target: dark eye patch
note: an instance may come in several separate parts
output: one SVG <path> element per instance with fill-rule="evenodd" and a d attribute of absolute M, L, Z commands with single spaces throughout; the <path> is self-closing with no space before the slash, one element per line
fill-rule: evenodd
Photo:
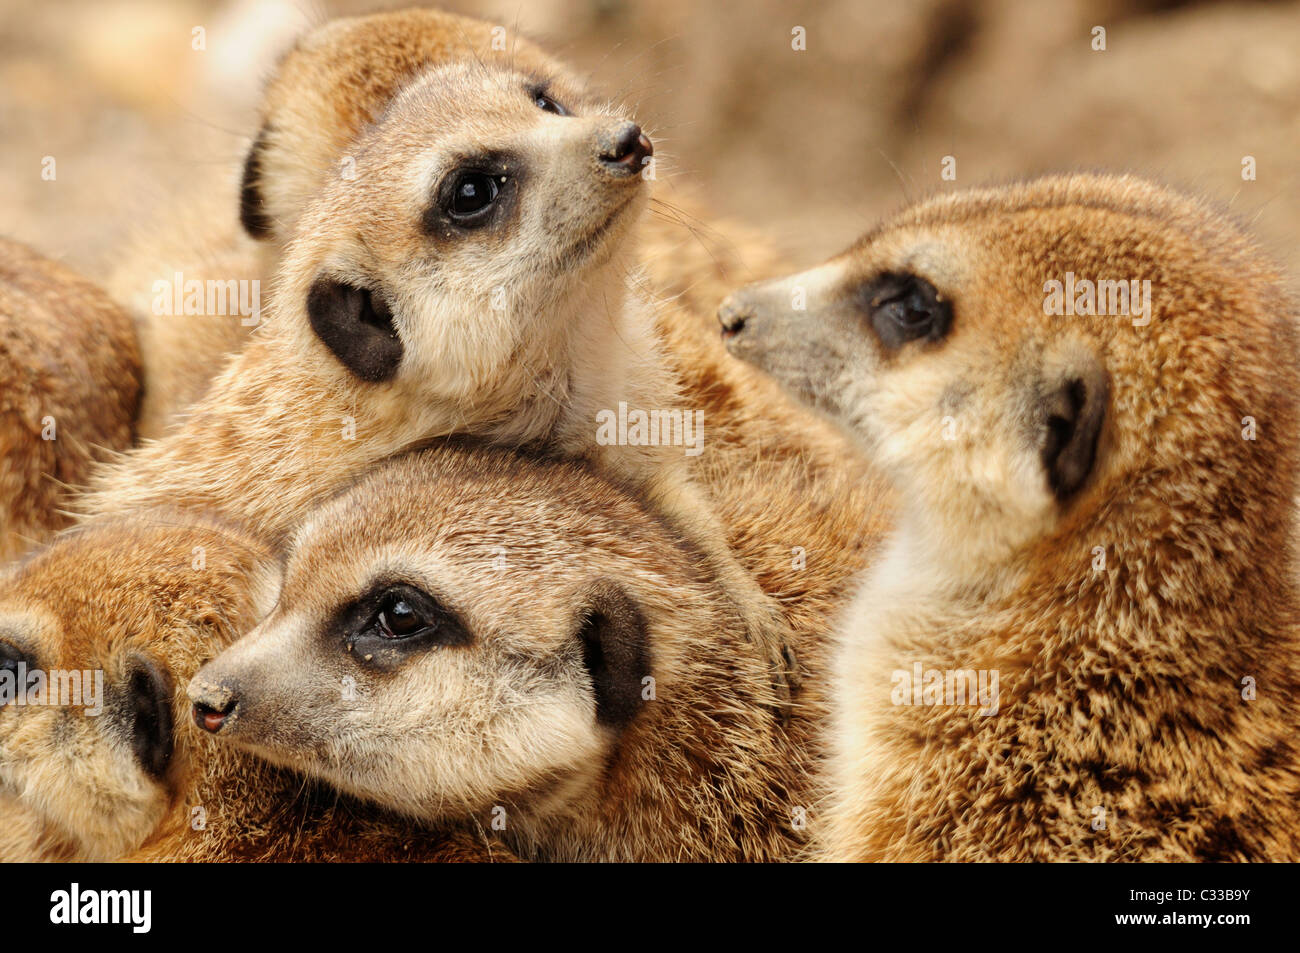
<path fill-rule="evenodd" d="M 342 639 L 344 649 L 362 664 L 389 670 L 395 669 L 412 653 L 441 647 L 464 646 L 473 643 L 473 636 L 460 617 L 432 595 L 408 582 L 377 582 L 360 597 L 341 609 L 327 630 Z"/>
<path fill-rule="evenodd" d="M 921 339 L 935 341 L 942 339 L 948 332 L 952 319 L 952 306 L 929 281 L 914 274 L 890 272 L 880 275 L 863 285 L 858 292 L 860 306 L 879 339 L 887 349 L 896 350 L 909 341 Z"/>
<path fill-rule="evenodd" d="M 466 154 L 449 163 L 448 170 L 435 187 L 428 206 L 422 214 L 421 228 L 424 233 L 440 241 L 454 241 L 481 230 L 499 231 L 499 227 L 509 220 L 526 176 L 525 164 L 513 153 L 491 151 L 479 154 Z"/>

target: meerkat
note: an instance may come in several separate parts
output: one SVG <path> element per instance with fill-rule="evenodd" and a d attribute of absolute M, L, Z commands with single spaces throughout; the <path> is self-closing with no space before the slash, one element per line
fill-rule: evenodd
<path fill-rule="evenodd" d="M 178 429 L 103 471 L 81 506 L 90 515 L 162 503 L 215 508 L 274 534 L 284 532 L 317 500 L 369 465 L 422 441 L 457 433 L 594 460 L 614 477 L 631 483 L 694 539 L 739 600 L 750 640 L 771 663 L 784 701 L 786 676 L 795 681 L 783 616 L 725 546 L 707 501 L 689 478 L 685 425 L 677 384 L 655 336 L 649 306 L 624 277 L 635 264 L 629 233 L 647 198 L 641 165 L 654 148 L 636 123 L 606 113 L 569 80 L 473 62 L 447 64 L 422 73 L 392 100 L 380 121 L 356 143 L 355 177 L 330 181 L 301 216 L 298 235 L 286 252 L 270 317 Z M 665 420 L 662 440 L 602 431 L 601 418 L 629 408 Z"/>
<path fill-rule="evenodd" d="M 392 460 L 311 514 L 288 546 L 283 584 L 274 610 L 256 629 L 203 668 L 189 686 L 197 723 L 217 738 L 426 823 L 491 823 L 517 854 L 532 860 L 773 860 L 791 858 L 805 840 L 816 761 L 811 722 L 821 714 L 806 685 L 790 728 L 777 719 L 766 665 L 740 647 L 744 636 L 734 603 L 691 542 L 588 464 L 450 444 Z M 826 630 L 812 625 L 799 651 L 816 666 Z M 834 565 L 810 573 L 828 581 Z"/>
<path fill-rule="evenodd" d="M 508 859 L 508 852 L 469 832 L 435 832 L 314 790 L 300 778 L 213 743 L 191 724 L 185 686 L 203 663 L 253 623 L 275 599 L 279 563 L 261 540 L 232 525 L 198 514 L 160 509 L 74 529 L 12 570 L 0 606 L 0 687 L 7 691 L 0 715 L 0 831 L 4 860 L 278 861 Z M 25 681 L 31 690 L 16 704 L 17 680 Z M 19 846 L 10 830 L 15 819 L 23 823 Z M 35 695 L 37 671 L 48 686 L 42 696 Z"/>
<path fill-rule="evenodd" d="M 0 239 L 0 462 L 0 559 L 12 559 L 34 544 L 45 541 L 69 522 L 64 510 L 67 489 L 85 483 L 96 460 L 130 445 L 141 392 L 138 344 L 130 317 L 94 284 L 61 265 L 16 242 Z"/>
<path fill-rule="evenodd" d="M 841 423 L 894 482 L 899 500 L 898 527 L 852 604 L 833 668 L 832 798 L 818 853 L 832 860 L 1294 860 L 1300 857 L 1295 692 L 1299 688 L 1293 504 L 1296 487 L 1296 310 L 1279 274 L 1238 227 L 1207 205 L 1133 177 L 1070 175 L 938 197 L 910 208 L 819 268 L 740 291 L 719 311 L 729 348 Z"/>

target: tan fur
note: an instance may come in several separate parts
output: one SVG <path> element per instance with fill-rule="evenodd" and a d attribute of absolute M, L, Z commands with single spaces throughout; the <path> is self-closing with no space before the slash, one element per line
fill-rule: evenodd
<path fill-rule="evenodd" d="M 232 354 L 246 345 L 259 320 L 237 312 L 241 287 L 257 294 L 262 308 L 269 308 L 271 284 L 264 278 L 257 244 L 242 232 L 233 211 L 234 199 L 229 188 L 215 187 L 210 191 L 179 197 L 169 205 L 167 219 L 138 229 L 132 241 L 121 251 L 105 289 L 134 316 L 138 331 L 144 390 L 135 430 L 139 439 L 157 438 L 201 397 Z M 176 310 L 173 289 L 179 283 L 184 306 L 192 283 L 203 289 L 200 313 L 166 313 Z"/>
<path fill-rule="evenodd" d="M 772 860 L 790 857 L 815 821 L 812 734 L 821 710 L 815 677 L 808 679 L 788 730 L 776 721 L 766 667 L 739 646 L 743 635 L 730 601 L 688 543 L 596 472 L 571 463 L 447 446 L 392 461 L 316 511 L 294 538 L 277 607 L 254 631 L 202 670 L 191 685 L 192 698 L 229 713 L 217 736 L 410 815 L 435 823 L 504 820 L 506 840 L 525 857 L 549 860 Z M 796 519 L 762 518 L 758 505 L 743 517 L 761 536 L 749 549 L 772 586 L 803 600 L 801 654 L 818 666 L 828 621 L 822 609 L 851 571 L 835 558 L 824 561 L 820 543 L 853 557 L 859 526 L 812 530 L 787 507 L 765 510 Z M 472 642 L 413 650 L 399 659 L 363 640 L 348 646 L 353 603 L 372 607 L 369 594 L 398 584 L 413 586 L 435 598 L 472 634 Z M 577 632 L 589 610 L 617 617 L 602 594 L 611 588 L 627 596 L 646 625 L 645 634 L 619 633 L 619 645 L 645 644 L 646 657 L 622 690 L 637 712 L 626 725 L 601 724 Z M 808 487 L 838 488 L 863 516 L 879 518 L 879 498 L 856 496 L 819 467 L 805 470 Z M 787 534 L 810 545 L 809 570 L 789 570 L 788 548 L 768 541 Z M 750 488 L 770 499 L 778 484 L 758 479 Z M 646 677 L 654 678 L 654 700 L 645 700 Z M 339 687 L 350 683 L 355 698 L 343 701 Z M 731 473 L 732 489 L 740 489 L 745 476 Z"/>
<path fill-rule="evenodd" d="M 840 419 L 894 480 L 901 499 L 899 530 L 867 578 L 849 616 L 835 675 L 834 797 L 822 847 L 830 860 L 1294 860 L 1300 857 L 1295 697 L 1299 682 L 1292 504 L 1296 487 L 1296 311 L 1276 270 L 1234 224 L 1200 203 L 1130 177 L 1066 176 L 936 198 L 903 212 L 825 266 L 739 294 L 722 312 L 733 332 L 731 347 Z M 878 312 L 865 291 L 883 272 L 919 274 L 952 305 L 948 335 L 890 350 L 872 330 Z M 1151 280 L 1150 317 L 1045 314 L 1048 284 L 1070 271 L 1081 279 Z M 1056 438 L 1084 417 L 1060 408 L 1059 389 L 1073 380 L 1084 409 L 1097 399 L 1105 414 L 1086 480 L 1059 499 L 1046 478 Z M 925 669 L 999 672 L 998 712 L 985 716 L 972 704 L 907 704 L 895 675 L 916 665 Z M 789 294 L 797 285 L 807 292 L 807 311 L 791 312 Z"/>
<path fill-rule="evenodd" d="M 140 393 L 138 346 L 130 318 L 91 282 L 20 244 L 0 239 L 0 465 L 0 559 L 8 559 L 45 540 L 68 522 L 63 512 L 66 489 L 84 484 L 95 460 L 130 445 Z M 49 417 L 53 424 L 53 439 L 46 439 Z"/>
<path fill-rule="evenodd" d="M 5 707 L 0 710 L 0 791 L 17 800 L 29 824 L 25 843 L 1 856 L 7 860 L 246 860 L 277 861 L 502 859 L 506 850 L 470 834 L 441 835 L 317 790 L 302 779 L 217 747 L 192 725 L 184 688 L 199 666 L 265 611 L 275 592 L 277 565 L 261 542 L 232 527 L 199 516 L 169 511 L 149 511 L 127 520 L 107 520 L 71 532 L 12 571 L 0 610 L 0 636 L 44 670 L 99 670 L 104 673 L 103 714 L 87 715 L 82 707 Z M 133 752 L 130 677 L 144 659 L 166 675 L 171 686 L 174 750 L 162 777 L 147 774 Z"/>
<path fill-rule="evenodd" d="M 262 96 L 260 131 L 246 171 L 244 213 L 263 223 L 273 247 L 289 242 L 300 216 L 323 184 L 341 173 L 344 160 L 353 156 L 354 140 L 366 127 L 378 121 L 397 93 L 422 73 L 435 66 L 455 62 L 477 62 L 545 76 L 562 75 L 568 71 L 528 40 L 512 33 L 504 38 L 505 50 L 494 49 L 494 23 L 435 10 L 411 9 L 331 20 L 301 38 L 280 61 Z"/>
<path fill-rule="evenodd" d="M 625 405 L 645 411 L 680 407 L 676 383 L 652 333 L 649 309 L 624 278 L 634 265 L 628 233 L 646 199 L 645 183 L 637 174 L 612 173 L 595 158 L 621 124 L 564 76 L 541 77 L 572 115 L 556 116 L 537 109 L 530 91 L 540 77 L 474 63 L 438 66 L 410 80 L 356 145 L 354 174 L 329 182 L 301 218 L 299 236 L 286 252 L 273 314 L 179 430 L 104 473 L 84 505 L 91 515 L 158 503 L 213 507 L 278 534 L 293 524 L 309 505 L 365 467 L 421 440 L 466 432 L 505 444 L 541 446 L 561 455 L 594 459 L 617 478 L 633 482 L 699 544 L 740 604 L 751 639 L 781 675 L 787 635 L 778 609 L 743 571 L 722 542 L 715 518 L 688 475 L 684 447 L 598 446 L 597 413 Z M 307 302 L 322 281 L 366 289 L 391 309 L 402 360 L 391 380 L 363 382 L 327 348 L 308 321 Z M 465 163 L 482 164 L 492 154 L 512 155 L 509 218 L 489 228 L 463 234 L 450 224 L 432 224 L 425 212 L 444 179 Z"/>

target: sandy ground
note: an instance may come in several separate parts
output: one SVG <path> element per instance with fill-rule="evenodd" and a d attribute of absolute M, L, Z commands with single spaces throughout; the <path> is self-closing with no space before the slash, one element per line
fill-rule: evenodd
<path fill-rule="evenodd" d="M 821 2 L 690 0 L 454 0 L 444 6 L 526 32 L 590 73 L 609 94 L 626 100 L 655 137 L 664 168 L 719 209 L 768 231 L 799 268 L 843 247 L 873 220 L 912 196 L 1054 169 L 1109 168 L 1141 171 L 1205 193 L 1232 207 L 1295 273 L 1300 273 L 1300 3 L 1190 3 L 1114 0 L 914 0 L 825 0 Z M 56 0 L 37 4 L 0 0 L 0 229 L 101 278 L 129 233 L 178 212 L 185 192 L 229 190 L 252 131 L 254 107 L 265 71 L 297 32 L 326 17 L 408 4 L 267 0 Z M 1243 159 L 1254 157 L 1255 179 L 1243 180 Z M 1106 50 L 1093 50 L 1096 27 L 1105 29 Z M 942 179 L 947 155 L 957 178 Z"/>

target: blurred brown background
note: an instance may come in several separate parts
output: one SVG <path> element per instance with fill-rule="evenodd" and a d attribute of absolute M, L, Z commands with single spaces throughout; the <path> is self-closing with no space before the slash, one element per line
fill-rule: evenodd
<path fill-rule="evenodd" d="M 871 221 L 911 196 L 1047 170 L 1102 167 L 1143 171 L 1226 202 L 1297 275 L 1300 269 L 1300 2 L 1213 3 L 1160 0 L 957 0 L 781 2 L 777 0 L 452 0 L 440 5 L 521 30 L 592 75 L 605 92 L 625 98 L 654 136 L 674 182 L 689 182 L 713 207 L 766 230 L 801 267 L 845 245 Z M 259 85 L 274 57 L 296 33 L 327 17 L 413 4 L 290 0 L 0 0 L 0 230 L 101 277 L 127 232 L 174 212 L 180 192 L 229 188 L 248 142 Z M 956 160 L 956 182 L 941 181 L 942 159 Z M 1256 181 L 1241 177 L 1244 156 L 1256 159 Z M 45 156 L 55 157 L 56 180 L 40 177 Z M 1106 28 L 1106 51 L 1092 49 L 1097 25 Z M 804 28 L 806 50 L 792 50 L 793 28 Z M 191 48 L 194 28 L 203 27 L 205 50 Z"/>

